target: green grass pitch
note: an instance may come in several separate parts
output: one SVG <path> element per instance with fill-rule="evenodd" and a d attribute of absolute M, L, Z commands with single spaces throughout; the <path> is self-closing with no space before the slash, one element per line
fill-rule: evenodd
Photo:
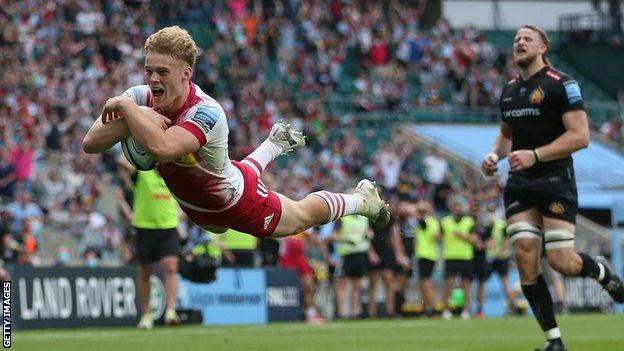
<path fill-rule="evenodd" d="M 536 322 L 532 317 L 512 317 L 514 318 L 474 320 L 430 320 L 424 319 L 374 320 L 331 322 L 321 326 L 308 325 L 303 323 L 280 323 L 258 326 L 231 326 L 209 327 L 200 326 L 160 327 L 147 331 L 130 328 L 92 328 L 68 330 L 42 330 L 14 332 L 12 338 L 12 349 L 20 350 L 69 351 L 73 350 L 106 351 L 183 351 L 198 350 L 239 351 L 274 351 L 278 350 L 299 351 L 365 351 L 369 350 L 392 351 L 451 350 L 482 351 L 496 350 L 513 351 L 528 351 L 542 345 L 544 340 Z M 560 316 L 558 320 L 569 351 L 613 351 L 624 350 L 624 315 L 607 315 L 589 314 L 583 315 Z"/>

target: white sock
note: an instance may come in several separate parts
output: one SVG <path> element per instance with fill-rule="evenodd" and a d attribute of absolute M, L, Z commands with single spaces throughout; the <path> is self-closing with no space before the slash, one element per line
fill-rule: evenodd
<path fill-rule="evenodd" d="M 600 272 L 597 278 L 598 282 L 602 282 L 605 277 L 605 268 L 602 263 L 597 263 L 600 269 Z"/>
<path fill-rule="evenodd" d="M 544 334 L 547 340 L 551 340 L 559 338 L 561 338 L 561 333 L 559 328 L 558 327 L 554 327 L 556 328 L 553 328 L 544 332 Z"/>
<path fill-rule="evenodd" d="M 260 175 L 270 162 L 271 162 L 282 153 L 282 148 L 278 145 L 272 142 L 268 138 L 261 143 L 259 147 L 255 149 L 252 153 L 245 158 L 242 162 L 250 166 L 255 170 L 258 175 Z"/>
<path fill-rule="evenodd" d="M 327 204 L 329 209 L 329 213 L 327 222 L 331 222 L 343 217 L 356 213 L 356 210 L 358 202 L 361 201 L 358 197 L 348 194 L 337 193 L 333 193 L 325 191 L 320 191 L 310 194 L 321 197 Z"/>

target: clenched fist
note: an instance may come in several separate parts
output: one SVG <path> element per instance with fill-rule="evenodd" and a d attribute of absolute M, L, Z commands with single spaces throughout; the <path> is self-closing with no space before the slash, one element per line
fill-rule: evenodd
<path fill-rule="evenodd" d="M 485 156 L 482 162 L 482 172 L 484 176 L 489 177 L 494 175 L 498 168 L 497 169 L 497 164 L 499 160 L 498 154 L 491 152 Z"/>
<path fill-rule="evenodd" d="M 517 150 L 508 154 L 508 160 L 512 171 L 517 171 L 529 168 L 537 163 L 536 154 L 531 150 Z"/>

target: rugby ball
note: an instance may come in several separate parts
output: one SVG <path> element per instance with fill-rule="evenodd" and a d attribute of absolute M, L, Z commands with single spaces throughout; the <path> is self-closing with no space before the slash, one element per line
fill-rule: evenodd
<path fill-rule="evenodd" d="M 145 151 L 142 145 L 136 141 L 131 134 L 124 139 L 121 140 L 121 145 L 123 153 L 127 160 L 137 169 L 143 171 L 148 171 L 153 169 L 156 167 L 157 163 L 156 159 L 151 155 Z"/>

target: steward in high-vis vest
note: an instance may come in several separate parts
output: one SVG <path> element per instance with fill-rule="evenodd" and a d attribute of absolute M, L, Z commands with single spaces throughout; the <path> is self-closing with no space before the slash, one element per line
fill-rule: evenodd
<path fill-rule="evenodd" d="M 368 267 L 368 251 L 370 247 L 370 239 L 373 234 L 370 228 L 368 218 L 360 215 L 350 215 L 344 217 L 337 221 L 332 234 L 332 239 L 336 244 L 336 251 L 340 258 L 335 268 L 336 287 L 335 288 L 337 307 L 336 312 L 339 318 L 357 317 L 359 311 L 361 284 L 361 278 L 366 275 Z M 347 285 L 351 285 L 351 294 L 347 299 L 349 307 L 348 312 L 344 311 L 345 302 L 344 301 Z"/>
<path fill-rule="evenodd" d="M 417 215 L 419 218 L 419 223 L 416 232 L 416 245 L 415 252 L 418 259 L 419 287 L 424 304 L 424 313 L 429 316 L 434 315 L 434 308 L 436 304 L 436 293 L 431 278 L 435 265 L 439 260 L 439 243 L 441 239 L 440 234 L 440 226 L 438 220 L 433 214 L 430 203 L 422 200 L 417 206 Z"/>
<path fill-rule="evenodd" d="M 139 300 L 141 308 L 141 317 L 138 325 L 139 329 L 151 329 L 153 325 L 149 301 L 150 297 L 150 282 L 154 262 L 162 262 L 166 299 L 166 309 L 164 319 L 166 324 L 174 325 L 180 323 L 175 308 L 177 293 L 177 275 L 179 266 L 180 240 L 178 230 L 179 221 L 178 206 L 164 182 L 156 170 L 146 171 L 138 171 L 122 156 L 117 160 L 121 171 L 125 171 L 131 178 L 133 183 L 132 225 L 136 235 L 134 240 L 137 260 L 139 264 L 137 283 Z"/>
<path fill-rule="evenodd" d="M 455 280 L 456 276 L 461 276 L 462 283 L 462 287 L 464 291 L 464 308 L 462 312 L 462 318 L 466 319 L 470 318 L 471 283 L 473 274 L 473 264 L 472 260 L 474 255 L 473 246 L 478 240 L 474 231 L 475 219 L 465 213 L 469 212 L 467 200 L 462 197 L 456 195 L 451 198 L 449 202 L 449 207 L 452 213 L 440 220 L 443 242 L 443 253 L 445 261 L 445 275 L 444 302 L 447 303 L 450 295 L 451 290 L 455 285 Z M 443 318 L 448 319 L 452 316 L 447 307 L 443 314 Z"/>
<path fill-rule="evenodd" d="M 334 229 L 337 235 L 335 238 L 336 243 L 336 251 L 341 258 L 340 269 L 336 269 L 339 276 L 354 277 L 362 277 L 366 274 L 367 264 L 367 253 L 370 246 L 370 228 L 368 218 L 360 215 L 350 215 L 340 219 Z"/>

